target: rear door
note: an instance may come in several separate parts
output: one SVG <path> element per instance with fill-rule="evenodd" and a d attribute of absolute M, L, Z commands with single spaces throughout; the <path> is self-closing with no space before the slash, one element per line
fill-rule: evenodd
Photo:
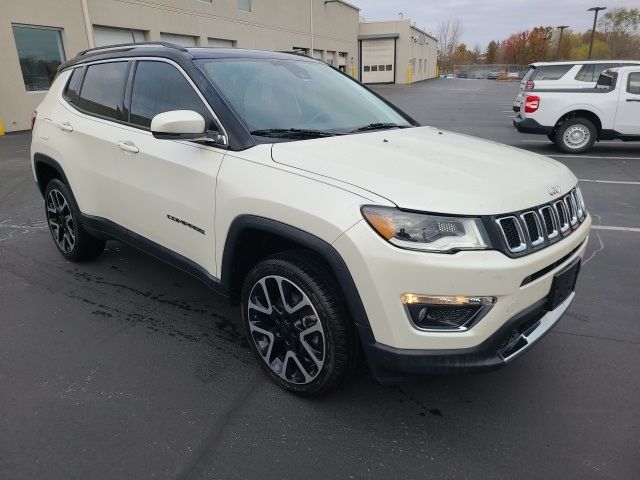
<path fill-rule="evenodd" d="M 75 68 L 61 101 L 63 108 L 56 109 L 55 118 L 51 119 L 53 125 L 52 134 L 57 136 L 51 140 L 64 146 L 64 161 L 71 166 L 65 169 L 76 199 L 82 213 L 110 220 L 121 225 L 124 219 L 120 201 L 121 195 L 120 187 L 116 177 L 115 160 L 120 152 L 116 145 L 123 120 L 125 86 L 130 66 L 130 61 L 111 61 L 87 65 L 85 72 L 82 67 Z"/>
<path fill-rule="evenodd" d="M 196 263 L 211 273 L 215 272 L 215 248 L 214 225 L 216 177 L 226 150 L 189 141 L 165 140 L 155 139 L 150 130 L 151 119 L 157 114 L 174 110 L 193 110 L 204 116 L 208 131 L 217 130 L 217 125 L 209 108 L 200 93 L 182 70 L 172 62 L 156 60 L 139 60 L 134 67 L 133 80 L 129 102 L 129 127 L 120 134 L 119 140 L 130 147 L 130 151 L 122 151 L 118 157 L 117 170 L 123 193 L 122 200 L 126 208 L 126 225 L 132 232 L 166 248 Z"/>
<path fill-rule="evenodd" d="M 627 73 L 620 86 L 620 92 L 618 108 L 617 110 L 614 129 L 621 134 L 628 135 L 640 135 L 640 71 Z"/>

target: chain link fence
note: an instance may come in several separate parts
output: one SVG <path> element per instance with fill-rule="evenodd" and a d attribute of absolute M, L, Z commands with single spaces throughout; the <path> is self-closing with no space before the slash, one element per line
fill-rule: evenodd
<path fill-rule="evenodd" d="M 452 73 L 458 76 L 463 76 L 466 74 L 467 78 L 486 78 L 491 75 L 492 77 L 497 72 L 499 79 L 513 79 L 511 80 L 521 79 L 529 69 L 529 65 L 501 64 L 471 64 L 467 65 L 454 65 Z"/>

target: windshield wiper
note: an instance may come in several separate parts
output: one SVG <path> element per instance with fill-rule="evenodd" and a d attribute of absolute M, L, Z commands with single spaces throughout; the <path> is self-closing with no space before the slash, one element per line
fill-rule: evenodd
<path fill-rule="evenodd" d="M 392 128 L 408 128 L 408 125 L 402 125 L 394 123 L 384 123 L 378 122 L 380 123 L 372 123 L 358 128 L 350 132 L 351 133 L 378 130 Z"/>
<path fill-rule="evenodd" d="M 254 130 L 250 132 L 252 135 L 268 137 L 277 137 L 300 138 L 309 138 L 328 137 L 340 134 L 337 133 L 312 129 L 286 128 L 275 128 L 271 129 Z"/>

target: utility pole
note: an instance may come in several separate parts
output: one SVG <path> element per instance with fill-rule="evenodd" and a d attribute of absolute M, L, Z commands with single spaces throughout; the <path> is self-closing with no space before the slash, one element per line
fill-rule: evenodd
<path fill-rule="evenodd" d="M 591 59 L 592 49 L 594 38 L 596 28 L 596 24 L 599 11 L 608 9 L 606 8 L 608 7 L 593 7 L 586 10 L 589 11 L 594 11 L 594 19 L 592 31 L 589 48 L 588 58 L 589 60 Z"/>
<path fill-rule="evenodd" d="M 313 1 L 315 0 L 310 0 L 310 56 L 313 57 L 314 55 L 314 39 L 313 20 Z"/>
<path fill-rule="evenodd" d="M 556 28 L 560 29 L 559 39 L 558 44 L 557 56 L 557 60 L 560 60 L 561 48 L 561 44 L 562 40 L 563 32 L 564 29 L 569 28 L 569 26 L 563 25 L 561 26 L 557 26 Z"/>

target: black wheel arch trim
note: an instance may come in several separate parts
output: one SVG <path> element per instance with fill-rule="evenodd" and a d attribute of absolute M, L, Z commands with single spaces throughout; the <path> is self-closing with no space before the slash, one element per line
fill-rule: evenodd
<path fill-rule="evenodd" d="M 223 290 L 233 297 L 235 288 L 231 283 L 233 278 L 234 260 L 239 243 L 239 238 L 245 230 L 256 230 L 280 236 L 290 241 L 298 244 L 316 253 L 328 264 L 337 280 L 354 323 L 360 328 L 371 329 L 370 324 L 359 293 L 349 270 L 344 260 L 332 245 L 314 235 L 287 224 L 263 217 L 251 215 L 241 215 L 236 217 L 229 227 L 223 253 L 221 273 Z"/>
<path fill-rule="evenodd" d="M 44 193 L 47 185 L 41 185 L 37 176 L 38 165 L 43 164 L 48 166 L 56 170 L 63 182 L 72 190 L 70 184 L 62 167 L 57 161 L 49 156 L 41 153 L 35 153 L 33 157 L 34 168 L 36 175 L 36 181 L 42 196 L 44 197 Z M 73 195 L 73 192 L 70 193 Z"/>

